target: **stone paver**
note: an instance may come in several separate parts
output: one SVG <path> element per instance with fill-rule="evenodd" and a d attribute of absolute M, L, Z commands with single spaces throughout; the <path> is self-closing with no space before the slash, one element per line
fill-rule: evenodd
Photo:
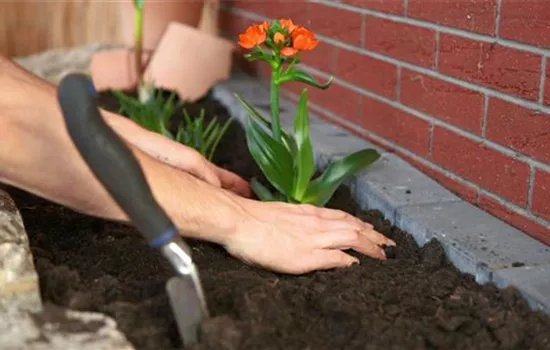
<path fill-rule="evenodd" d="M 536 267 L 528 266 L 501 270 L 494 272 L 494 283 L 500 288 L 512 286 L 518 289 L 533 309 L 539 309 L 550 314 L 550 265 L 545 265 Z"/>
<path fill-rule="evenodd" d="M 536 240 L 476 207 L 464 201 L 434 204 L 410 206 L 397 209 L 396 224 L 401 228 L 421 237 L 425 240 L 435 238 L 441 242 L 445 248 L 449 257 L 457 267 L 463 271 L 475 275 L 479 283 L 486 283 L 491 281 L 491 272 L 501 269 L 510 268 L 512 264 L 519 263 L 532 266 L 542 264 L 550 264 L 550 248 Z"/>
<path fill-rule="evenodd" d="M 362 207 L 377 209 L 383 212 L 388 220 L 395 222 L 397 209 L 407 206 L 459 201 L 458 197 L 421 172 L 393 154 L 386 153 L 375 163 L 360 173 L 355 180 L 355 198 Z M 421 239 L 418 244 L 423 244 Z"/>

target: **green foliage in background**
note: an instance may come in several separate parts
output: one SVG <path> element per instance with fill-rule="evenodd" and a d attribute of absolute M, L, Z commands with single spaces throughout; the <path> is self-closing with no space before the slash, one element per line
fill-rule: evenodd
<path fill-rule="evenodd" d="M 163 135 L 178 142 L 195 149 L 208 159 L 212 160 L 219 143 L 233 119 L 229 119 L 224 123 L 219 123 L 215 116 L 209 121 L 205 121 L 205 112 L 203 108 L 198 117 L 191 117 L 185 109 L 183 101 L 176 99 L 177 95 L 173 92 L 166 100 L 160 90 L 153 94 L 152 99 L 146 103 L 142 103 L 139 99 L 116 90 L 111 92 L 118 98 L 120 106 L 119 113 L 127 116 L 143 127 L 149 130 Z M 175 136 L 169 129 L 170 121 L 172 117 L 177 110 L 182 110 L 184 117 L 177 129 Z"/>

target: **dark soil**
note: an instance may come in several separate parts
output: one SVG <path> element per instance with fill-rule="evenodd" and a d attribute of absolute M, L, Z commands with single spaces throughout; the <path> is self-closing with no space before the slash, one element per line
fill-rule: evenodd
<path fill-rule="evenodd" d="M 492 285 L 478 286 L 470 276 L 459 273 L 447 260 L 441 246 L 434 241 L 419 249 L 410 235 L 393 226 L 376 211 L 360 211 L 346 189 L 342 187 L 328 206 L 342 209 L 367 221 L 398 243 L 393 259 L 383 262 L 361 257 L 361 264 L 345 269 L 317 272 L 301 276 L 282 275 L 247 266 L 232 258 L 220 247 L 202 242 L 191 242 L 214 318 L 205 323 L 202 342 L 193 349 L 251 349 L 317 350 L 353 349 L 550 349 L 550 319 L 540 313 L 531 312 L 526 304 L 513 289 L 499 290 Z M 28 232 L 39 275 L 43 300 L 70 308 L 103 312 L 115 318 L 122 330 L 137 349 L 173 349 L 181 346 L 164 288 L 166 280 L 172 275 L 171 269 L 156 251 L 150 250 L 143 239 L 133 228 L 86 216 L 14 189 L 12 193 L 20 209 Z M 243 131 L 235 124 L 221 144 L 216 162 L 248 178 L 260 174 L 246 148 Z M 188 107 L 190 112 L 205 108 L 210 116 L 227 117 L 227 111 L 216 101 L 208 97 Z M 102 102 L 112 110 L 117 110 L 112 99 L 102 96 Z"/>

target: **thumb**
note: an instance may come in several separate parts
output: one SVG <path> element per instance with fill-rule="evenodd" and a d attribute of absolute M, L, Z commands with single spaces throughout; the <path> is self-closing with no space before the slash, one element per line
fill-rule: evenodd
<path fill-rule="evenodd" d="M 208 162 L 204 159 L 198 158 L 198 159 L 193 166 L 186 169 L 187 172 L 192 175 L 216 187 L 221 187 L 222 184 L 214 166 L 213 166 Z"/>
<path fill-rule="evenodd" d="M 234 173 L 225 169 L 218 167 L 214 165 L 216 173 L 220 181 L 223 188 L 231 191 L 243 197 L 250 198 L 251 196 L 251 189 L 249 183 L 241 177 Z"/>

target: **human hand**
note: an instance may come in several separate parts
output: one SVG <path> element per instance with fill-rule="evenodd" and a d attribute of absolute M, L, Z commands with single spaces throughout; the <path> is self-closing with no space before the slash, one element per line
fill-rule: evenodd
<path fill-rule="evenodd" d="M 144 152 L 157 159 L 176 168 L 184 171 L 216 187 L 226 189 L 238 195 L 245 197 L 251 197 L 251 189 L 249 183 L 235 173 L 229 171 L 219 167 L 207 160 L 204 156 L 194 149 L 172 140 L 162 135 L 147 130 L 131 120 L 109 112 L 104 112 L 106 120 L 117 133 L 127 141 Z"/>
<path fill-rule="evenodd" d="M 275 202 L 259 202 L 247 200 L 243 207 L 243 217 L 236 229 L 236 233 L 229 238 L 224 246 L 229 253 L 251 265 L 257 265 L 277 272 L 299 274 L 320 270 L 349 266 L 360 261 L 356 258 L 342 251 L 351 249 L 371 257 L 382 260 L 386 259 L 382 245 L 395 246 L 395 242 L 374 230 L 373 226 L 345 212 L 308 205 L 297 205 Z"/>

